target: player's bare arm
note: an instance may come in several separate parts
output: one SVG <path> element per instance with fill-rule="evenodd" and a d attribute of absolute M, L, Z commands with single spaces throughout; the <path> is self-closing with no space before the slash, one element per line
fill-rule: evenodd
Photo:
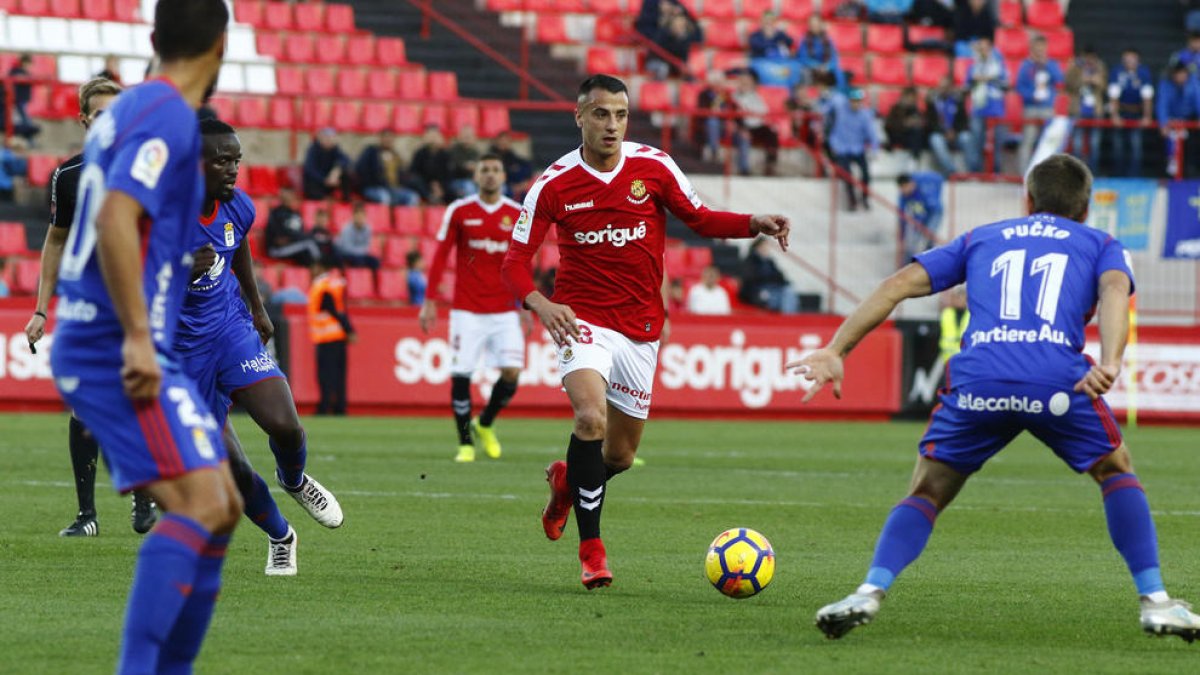
<path fill-rule="evenodd" d="M 1075 386 L 1075 391 L 1087 394 L 1093 401 L 1110 390 L 1120 372 L 1129 331 L 1130 278 L 1120 270 L 1110 270 L 1102 273 L 1099 284 L 1099 315 L 1098 322 L 1101 345 L 1101 358 Z"/>
<path fill-rule="evenodd" d="M 535 313 L 554 341 L 560 346 L 568 344 L 571 338 L 577 338 L 580 334 L 575 314 L 571 308 L 564 304 L 554 303 L 538 291 L 533 291 L 524 300 L 526 306 Z"/>
<path fill-rule="evenodd" d="M 427 297 L 426 298 L 418 314 L 418 322 L 422 331 L 427 334 L 435 327 L 437 320 L 437 302 Z"/>
<path fill-rule="evenodd" d="M 780 215 L 752 215 L 749 223 L 752 234 L 769 236 L 775 239 L 784 252 L 788 249 L 788 239 L 790 232 L 790 223 L 787 217 Z"/>
<path fill-rule="evenodd" d="M 923 266 L 917 263 L 910 263 L 883 281 L 875 290 L 841 325 L 828 345 L 796 361 L 786 364 L 785 368 L 795 370 L 814 385 L 803 399 L 806 404 L 828 383 L 832 383 L 835 397 L 841 399 L 841 385 L 844 374 L 843 360 L 857 345 L 862 339 L 890 316 L 896 307 L 905 299 L 928 295 L 933 291 L 929 275 Z"/>
<path fill-rule="evenodd" d="M 264 345 L 270 340 L 274 333 L 273 323 L 269 317 L 263 302 L 254 273 L 251 244 L 249 239 L 243 238 L 232 260 L 232 270 L 239 283 L 242 291 L 255 328 Z"/>
<path fill-rule="evenodd" d="M 57 282 L 58 270 L 70 229 L 51 226 L 48 230 L 43 246 L 41 257 L 39 280 L 35 310 L 24 330 L 31 349 L 44 336 L 46 320 L 50 300 L 53 296 Z"/>
<path fill-rule="evenodd" d="M 162 374 L 151 335 L 147 307 L 141 284 L 143 273 L 138 223 L 143 214 L 143 208 L 139 202 L 124 192 L 113 190 L 107 195 L 96 218 L 98 260 L 104 281 L 125 336 L 122 347 L 123 363 L 121 374 L 126 394 L 134 400 L 152 399 L 158 397 Z"/>

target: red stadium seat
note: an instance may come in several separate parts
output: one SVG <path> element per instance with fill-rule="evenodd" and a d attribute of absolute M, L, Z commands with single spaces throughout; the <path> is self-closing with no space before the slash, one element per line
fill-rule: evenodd
<path fill-rule="evenodd" d="M 924 42 L 945 40 L 946 35 L 944 28 L 933 26 L 918 26 L 914 25 L 907 28 L 909 42 L 913 44 L 919 44 Z"/>
<path fill-rule="evenodd" d="M 367 74 L 367 92 L 368 96 L 376 98 L 391 98 L 395 96 L 396 92 L 396 82 L 395 77 L 392 71 L 388 69 L 372 69 Z"/>
<path fill-rule="evenodd" d="M 1009 91 L 1005 97 L 1005 111 L 1004 120 L 1011 124 L 1019 123 L 1023 116 L 1023 101 L 1019 93 Z"/>
<path fill-rule="evenodd" d="M 359 130 L 361 117 L 361 106 L 357 101 L 337 100 L 333 102 L 332 111 L 332 115 L 333 127 L 339 130 L 349 131 L 352 130 Z"/>
<path fill-rule="evenodd" d="M 30 154 L 27 158 L 27 179 L 30 186 L 37 187 L 44 187 L 48 185 L 50 177 L 60 160 L 55 156 L 39 154 Z"/>
<path fill-rule="evenodd" d="M 806 23 L 814 11 L 813 6 L 813 0 L 785 0 L 782 4 L 781 18 L 799 24 Z"/>
<path fill-rule="evenodd" d="M 391 104 L 385 101 L 369 101 L 364 104 L 362 113 L 361 130 L 372 133 L 376 133 L 391 126 L 393 112 Z"/>
<path fill-rule="evenodd" d="M 366 92 L 366 74 L 363 70 L 356 68 L 344 68 L 338 71 L 337 80 L 337 88 L 339 96 L 350 98 L 360 98 L 364 96 Z"/>
<path fill-rule="evenodd" d="M 408 237 L 391 237 L 386 242 L 384 246 L 384 253 L 382 263 L 384 267 L 391 268 L 403 268 L 406 263 L 405 258 L 411 247 Z"/>
<path fill-rule="evenodd" d="M 392 230 L 395 234 L 407 236 L 421 236 L 424 234 L 422 217 L 420 208 L 415 206 L 395 206 L 392 211 L 392 216 L 393 226 Z"/>
<path fill-rule="evenodd" d="M 333 110 L 331 101 L 323 96 L 314 98 L 305 98 L 300 101 L 300 116 L 299 123 L 302 128 L 313 130 L 333 126 Z"/>
<path fill-rule="evenodd" d="M 486 7 L 489 11 L 496 12 L 511 12 L 520 11 L 524 8 L 526 0 L 487 0 Z"/>
<path fill-rule="evenodd" d="M 391 217 L 390 208 L 384 204 L 367 202 L 362 204 L 368 222 L 376 233 L 386 232 L 390 229 L 391 223 Z"/>
<path fill-rule="evenodd" d="M 421 118 L 421 110 L 419 105 L 406 103 L 400 103 L 395 106 L 393 115 L 392 128 L 396 133 L 408 135 L 419 134 L 422 132 Z"/>
<path fill-rule="evenodd" d="M 713 251 L 711 247 L 700 245 L 702 246 L 692 246 L 687 248 L 688 256 L 687 260 L 689 269 L 694 273 L 698 274 L 703 268 L 713 264 Z"/>
<path fill-rule="evenodd" d="M 431 237 L 435 235 L 440 230 L 446 209 L 444 206 L 425 206 L 423 210 L 423 216 L 424 230 L 426 234 Z"/>
<path fill-rule="evenodd" d="M 278 60 L 284 58 L 285 54 L 285 50 L 283 34 L 270 31 L 257 31 L 256 36 L 256 50 L 260 55 L 272 57 Z"/>
<path fill-rule="evenodd" d="M 561 257 L 559 248 L 556 244 L 548 242 L 541 247 L 541 254 L 539 257 L 538 269 L 543 270 L 547 270 L 559 267 L 560 257 Z"/>
<path fill-rule="evenodd" d="M 281 288 L 295 288 L 307 294 L 311 283 L 311 274 L 308 268 L 288 266 L 284 268 L 280 274 L 279 284 Z"/>
<path fill-rule="evenodd" d="M 870 77 L 871 81 L 878 84 L 893 85 L 905 85 L 909 83 L 907 64 L 904 57 L 872 56 L 870 68 Z"/>
<path fill-rule="evenodd" d="M 851 78 L 852 84 L 859 85 L 865 84 L 866 80 L 866 62 L 865 57 L 857 55 L 839 57 L 839 63 L 840 69 L 847 73 Z"/>
<path fill-rule="evenodd" d="M 276 68 L 276 81 L 277 93 L 285 95 L 299 95 L 305 92 L 304 76 L 303 72 L 300 68 L 280 66 Z"/>
<path fill-rule="evenodd" d="M 588 48 L 585 69 L 588 74 L 615 74 L 621 72 L 617 63 L 617 57 L 616 52 L 613 48 L 605 46 L 594 46 Z"/>
<path fill-rule="evenodd" d="M 310 227 L 315 223 L 317 211 L 322 210 L 327 210 L 324 202 L 313 200 L 304 200 L 301 205 L 300 211 L 302 220 L 306 227 Z"/>
<path fill-rule="evenodd" d="M 702 22 L 705 38 L 705 45 L 716 49 L 735 50 L 745 49 L 746 45 L 733 21 L 724 22 L 708 21 Z"/>
<path fill-rule="evenodd" d="M 68 118 L 77 118 L 80 111 L 78 97 L 78 87 L 75 85 L 64 85 L 55 85 L 52 96 L 52 106 L 57 116 Z"/>
<path fill-rule="evenodd" d="M 325 26 L 324 17 L 324 5 L 320 3 L 302 3 L 296 5 L 294 9 L 294 24 L 295 30 L 312 33 L 322 32 Z"/>
<path fill-rule="evenodd" d="M 295 63 L 309 63 L 315 60 L 314 42 L 312 36 L 307 34 L 289 34 L 284 40 L 284 54 L 285 60 Z"/>
<path fill-rule="evenodd" d="M 878 116 L 886 116 L 899 99 L 902 93 L 900 89 L 890 88 L 885 88 L 877 90 L 874 107 Z"/>
<path fill-rule="evenodd" d="M 347 297 L 352 300 L 372 299 L 375 293 L 373 276 L 371 270 L 362 268 L 351 268 L 345 270 Z"/>
<path fill-rule="evenodd" d="M 591 0 L 590 7 L 591 12 L 600 16 L 608 16 L 624 14 L 626 9 L 623 0 Z M 630 13 L 637 11 L 631 9 Z"/>
<path fill-rule="evenodd" d="M 426 75 L 425 71 L 420 69 L 411 68 L 399 71 L 397 79 L 397 91 L 399 98 L 410 100 L 422 100 L 426 98 Z"/>
<path fill-rule="evenodd" d="M 318 35 L 315 41 L 315 58 L 316 62 L 324 64 L 335 64 L 344 62 L 346 59 L 346 42 L 340 35 Z"/>
<path fill-rule="evenodd" d="M 213 97 L 208 101 L 208 105 L 214 110 L 218 119 L 235 126 L 244 126 L 236 109 L 236 105 L 235 101 L 222 97 Z"/>
<path fill-rule="evenodd" d="M 996 30 L 995 37 L 995 48 L 1006 58 L 1024 58 L 1029 52 L 1029 36 L 1024 28 L 1001 28 Z"/>
<path fill-rule="evenodd" d="M 248 174 L 249 184 L 248 192 L 253 196 L 270 196 L 278 194 L 279 186 L 276 168 L 272 166 L 252 166 L 241 172 Z"/>
<path fill-rule="evenodd" d="M 511 125 L 509 109 L 498 105 L 484 105 L 480 111 L 480 119 L 478 133 L 481 138 L 493 138 L 501 132 L 511 130 Z"/>
<path fill-rule="evenodd" d="M 445 101 L 453 100 L 458 98 L 458 84 L 456 72 L 448 71 L 432 71 L 428 73 L 427 79 L 428 97 L 434 100 Z"/>
<path fill-rule="evenodd" d="M 51 0 L 50 7 L 51 15 L 58 18 L 82 18 L 82 13 L 80 5 L 80 0 Z"/>
<path fill-rule="evenodd" d="M 667 82 L 647 80 L 643 82 L 638 92 L 637 105 L 638 109 L 645 111 L 658 112 L 664 112 L 670 110 L 673 106 L 671 99 L 671 93 Z"/>
<path fill-rule="evenodd" d="M 32 295 L 37 292 L 40 279 L 40 261 L 32 259 L 21 259 L 16 262 L 14 273 L 14 289 L 17 293 L 25 295 Z"/>
<path fill-rule="evenodd" d="M 346 34 L 354 32 L 355 26 L 353 7 L 347 4 L 331 4 L 326 4 L 325 21 L 327 31 L 331 33 Z"/>
<path fill-rule="evenodd" d="M 448 128 L 447 133 L 452 136 L 457 136 L 460 131 L 465 127 L 469 127 L 477 132 L 480 125 L 480 118 L 478 106 L 473 105 L 454 105 L 449 108 L 448 119 Z"/>
<path fill-rule="evenodd" d="M 537 16 L 536 27 L 536 41 L 547 44 L 566 43 L 571 42 L 566 29 L 566 24 L 563 16 L 559 14 L 542 14 Z"/>
<path fill-rule="evenodd" d="M 757 20 L 766 12 L 776 10 L 775 0 L 741 0 L 741 16 Z M 784 2 L 783 5 L 799 5 L 804 3 L 794 2 Z"/>
<path fill-rule="evenodd" d="M 408 297 L 407 279 L 406 274 L 402 271 L 390 269 L 382 269 L 377 272 L 377 296 L 382 300 L 395 302 L 402 301 L 407 301 Z"/>
<path fill-rule="evenodd" d="M 760 86 L 759 93 L 768 107 L 768 110 L 773 113 L 783 113 L 786 109 L 786 102 L 791 95 L 787 87 L 779 86 Z"/>
<path fill-rule="evenodd" d="M 24 254 L 27 249 L 26 235 L 24 225 L 18 222 L 0 222 L 0 257 L 14 256 Z"/>
<path fill-rule="evenodd" d="M 866 43 L 869 50 L 874 53 L 893 54 L 899 54 L 904 52 L 904 34 L 902 26 L 893 25 L 872 24 L 867 27 L 866 36 Z"/>
<path fill-rule="evenodd" d="M 143 21 L 147 22 L 152 21 L 153 17 L 141 17 L 141 0 L 114 0 L 113 6 L 116 20 L 124 22 L 135 23 Z"/>
<path fill-rule="evenodd" d="M 257 270 L 261 278 L 270 288 L 274 292 L 281 288 L 281 274 L 284 268 L 280 265 L 272 264 L 262 264 Z M 266 204 L 260 205 L 256 204 L 258 213 L 266 210 Z M 258 250 L 255 250 L 256 255 Z"/>
<path fill-rule="evenodd" d="M 109 21 L 117 19 L 112 0 L 90 0 L 87 2 L 82 3 L 82 17 L 87 19 L 101 21 Z"/>
<path fill-rule="evenodd" d="M 912 61 L 912 69 L 913 83 L 918 86 L 925 87 L 933 87 L 938 86 L 943 78 L 950 73 L 950 61 L 945 57 L 940 55 L 918 54 Z"/>
<path fill-rule="evenodd" d="M 669 278 L 685 277 L 688 267 L 687 260 L 688 252 L 685 246 L 670 246 L 665 249 L 664 254 L 665 267 L 666 273 Z"/>
<path fill-rule="evenodd" d="M 999 22 L 1002 26 L 1011 27 L 1020 27 L 1024 22 L 1021 0 L 1001 0 L 998 5 L 998 14 Z"/>
<path fill-rule="evenodd" d="M 1067 27 L 1060 29 L 1049 29 L 1042 31 L 1047 41 L 1047 53 L 1051 58 L 1065 62 L 1070 62 L 1074 55 L 1075 49 L 1075 43 L 1073 31 Z"/>
<path fill-rule="evenodd" d="M 1026 17 L 1028 25 L 1037 28 L 1058 28 L 1064 25 L 1064 15 L 1058 0 L 1034 0 L 1026 7 Z"/>
<path fill-rule="evenodd" d="M 379 65 L 390 66 L 395 66 L 407 64 L 406 51 L 404 42 L 401 38 L 387 37 L 383 37 L 376 40 L 376 58 Z"/>
<path fill-rule="evenodd" d="M 335 89 L 336 74 L 334 69 L 326 67 L 309 67 L 305 73 L 305 90 L 308 95 L 324 97 L 333 96 Z"/>
<path fill-rule="evenodd" d="M 242 0 L 234 4 L 234 17 L 237 22 L 251 25 L 257 28 L 261 28 L 265 26 L 265 2 L 254 2 L 247 0 Z"/>
<path fill-rule="evenodd" d="M 377 47 L 375 38 L 373 34 L 362 34 L 358 35 L 351 35 L 346 38 L 346 62 L 356 65 L 375 65 L 377 60 Z"/>
<path fill-rule="evenodd" d="M 429 127 L 434 126 L 440 129 L 445 133 L 447 121 L 447 113 L 446 106 L 441 104 L 430 104 L 423 107 L 421 114 L 421 126 L 422 130 Z"/>
<path fill-rule="evenodd" d="M 728 20 L 736 19 L 737 11 L 734 0 L 705 0 L 702 7 L 702 15 L 709 18 Z"/>
<path fill-rule="evenodd" d="M 19 0 L 16 14 L 31 16 L 47 17 L 52 16 L 49 0 Z"/>
<path fill-rule="evenodd" d="M 714 70 L 725 72 L 736 69 L 746 67 L 748 63 L 747 55 L 745 51 L 739 50 L 737 51 L 717 51 L 713 52 L 711 67 Z"/>
<path fill-rule="evenodd" d="M 281 129 L 289 129 L 294 126 L 296 118 L 295 103 L 293 99 L 272 97 L 268 102 L 269 113 L 268 126 L 272 128 Z"/>
<path fill-rule="evenodd" d="M 593 34 L 594 42 L 599 45 L 628 43 L 630 40 L 629 36 L 632 29 L 628 20 L 623 16 L 619 14 L 606 15 L 597 16 Z"/>
<path fill-rule="evenodd" d="M 263 19 L 264 27 L 276 30 L 293 30 L 294 26 L 293 19 L 293 8 L 290 3 L 282 2 L 268 2 L 264 8 Z"/>
<path fill-rule="evenodd" d="M 966 84 L 967 75 L 970 69 L 973 60 L 969 58 L 956 58 L 953 63 L 953 70 L 955 85 L 961 86 Z"/>
<path fill-rule="evenodd" d="M 827 34 L 840 54 L 855 54 L 863 52 L 862 29 L 860 24 L 840 21 L 835 21 L 827 23 Z"/>

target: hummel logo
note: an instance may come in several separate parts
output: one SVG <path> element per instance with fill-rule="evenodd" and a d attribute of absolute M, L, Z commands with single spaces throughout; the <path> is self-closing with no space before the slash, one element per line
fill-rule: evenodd
<path fill-rule="evenodd" d="M 600 487 L 594 490 L 587 490 L 583 488 L 578 488 L 580 499 L 579 506 L 589 511 L 597 509 L 601 504 L 604 487 L 602 484 Z"/>
<path fill-rule="evenodd" d="M 594 200 L 587 200 L 589 201 L 572 204 L 568 204 L 564 206 L 564 210 L 568 212 L 586 208 L 590 208 L 594 207 Z"/>

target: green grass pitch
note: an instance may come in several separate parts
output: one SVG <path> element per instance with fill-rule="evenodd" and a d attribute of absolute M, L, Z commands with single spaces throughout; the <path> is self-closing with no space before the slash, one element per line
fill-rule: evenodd
<path fill-rule="evenodd" d="M 197 668 L 198 673 L 352 673 L 499 672 L 696 673 L 1189 672 L 1200 660 L 1200 646 L 1141 634 L 1132 582 L 1107 536 L 1098 490 L 1026 435 L 977 475 L 940 520 L 925 555 L 900 578 L 875 623 L 831 643 L 811 625 L 815 609 L 850 592 L 862 579 L 882 520 L 907 487 L 921 424 L 650 421 L 641 452 L 648 462 L 611 482 L 603 526 L 615 586 L 587 593 L 579 582 L 574 522 L 559 543 L 545 540 L 537 517 L 547 496 L 542 467 L 562 454 L 570 421 L 500 419 L 504 459 L 456 466 L 450 419 L 308 419 L 310 471 L 338 494 L 347 517 L 341 530 L 325 531 L 281 493 L 276 498 L 299 533 L 299 577 L 266 578 L 266 537 L 244 519 L 231 545 L 221 600 Z M 128 501 L 114 497 L 103 469 L 99 480 L 100 538 L 67 540 L 55 535 L 74 513 L 63 415 L 4 416 L 0 445 L 0 672 L 106 674 L 114 665 L 127 589 L 139 539 L 128 527 Z M 1197 432 L 1185 429 L 1141 429 L 1127 434 L 1158 524 L 1165 578 L 1173 595 L 1200 600 L 1196 538 L 1200 503 Z M 703 555 L 711 537 L 730 526 L 753 526 L 773 541 L 779 565 L 774 581 L 761 595 L 741 602 L 723 597 L 703 579 Z M 255 465 L 266 472 L 273 465 L 263 437 L 244 416 L 236 423 Z"/>

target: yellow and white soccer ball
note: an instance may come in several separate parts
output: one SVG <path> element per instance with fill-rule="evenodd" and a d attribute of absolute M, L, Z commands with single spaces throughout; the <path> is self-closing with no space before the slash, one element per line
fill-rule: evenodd
<path fill-rule="evenodd" d="M 705 561 L 706 576 L 713 586 L 727 596 L 738 599 L 750 597 L 762 591 L 772 580 L 775 569 L 775 555 L 770 542 L 759 532 L 746 528 L 733 528 L 723 532 L 715 538 L 709 548 Z"/>

